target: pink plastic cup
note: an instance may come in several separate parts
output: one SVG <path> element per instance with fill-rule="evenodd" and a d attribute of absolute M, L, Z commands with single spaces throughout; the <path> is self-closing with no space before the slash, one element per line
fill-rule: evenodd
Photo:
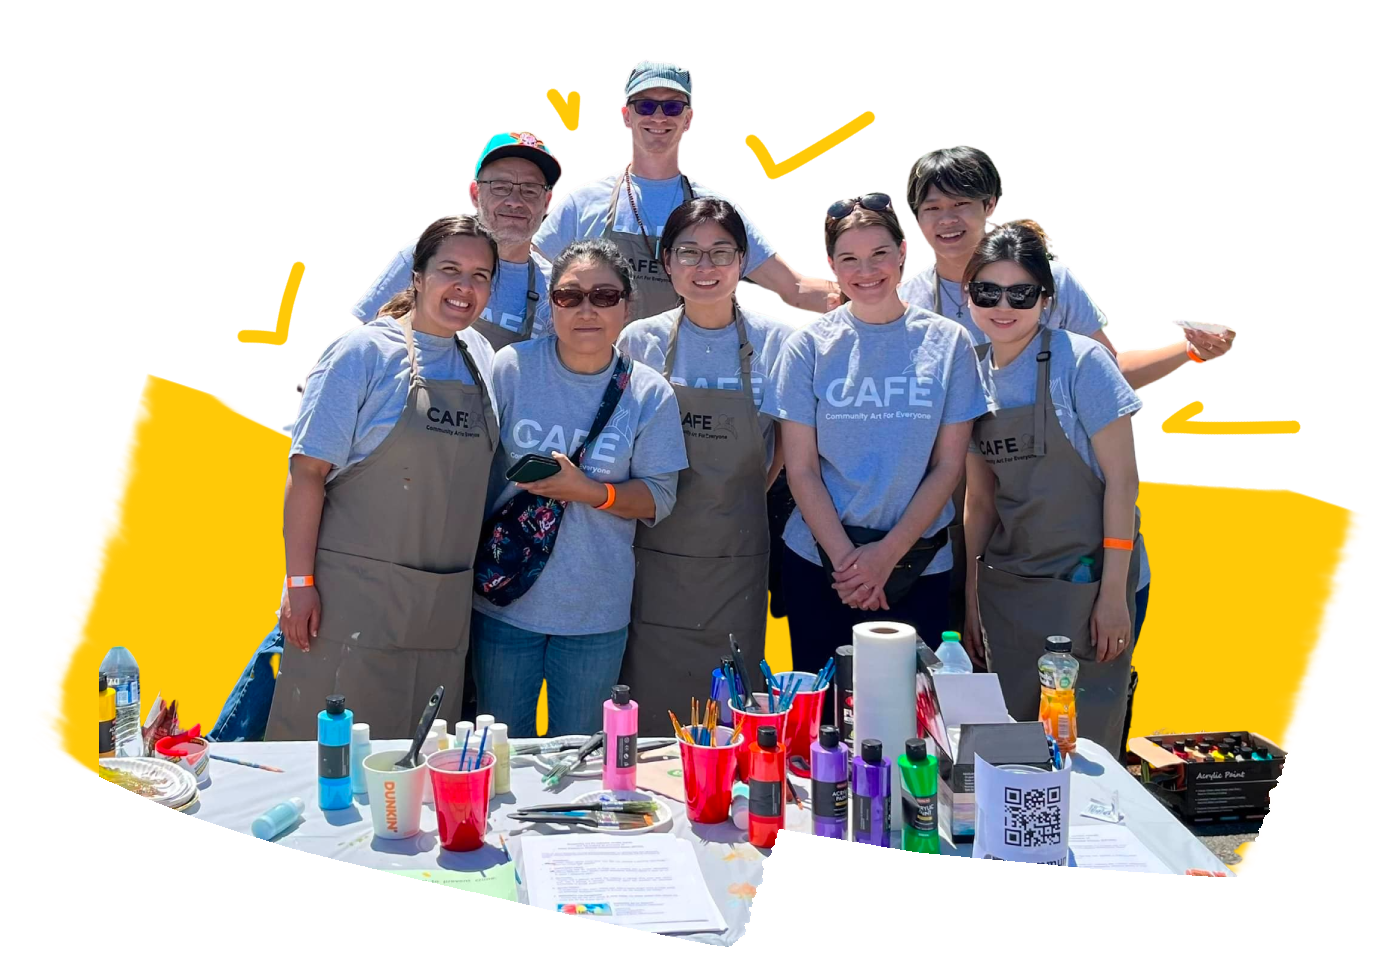
<path fill-rule="evenodd" d="M 453 851 L 473 851 L 483 846 L 487 823 L 494 758 L 492 753 L 486 752 L 478 769 L 473 769 L 475 754 L 466 754 L 465 770 L 460 770 L 462 750 L 457 749 L 439 751 L 428 757 L 427 764 L 434 799 L 440 845 L 443 849 Z"/>
<path fill-rule="evenodd" d="M 692 822 L 708 824 L 719 823 L 728 820 L 741 751 L 745 746 L 742 736 L 734 738 L 732 730 L 719 726 L 714 733 L 715 746 L 691 745 L 680 738 L 679 744 L 688 817 Z"/>
<path fill-rule="evenodd" d="M 750 711 L 733 707 L 731 701 L 726 703 L 732 715 L 735 727 L 741 722 L 741 734 L 744 742 L 738 749 L 738 777 L 744 782 L 748 781 L 751 761 L 750 750 L 755 743 L 758 730 L 763 724 L 775 727 L 778 739 L 784 739 L 789 712 L 771 713 L 769 696 L 765 693 L 752 693 L 756 707 Z"/>
<path fill-rule="evenodd" d="M 809 768 L 811 744 L 818 736 L 818 725 L 828 686 L 818 692 L 811 690 L 818 679 L 817 675 L 807 672 L 777 673 L 777 681 L 788 678 L 793 674 L 796 676 L 795 697 L 790 706 L 783 739 L 791 772 L 801 778 L 810 778 Z M 801 758 L 800 763 L 793 762 L 796 756 Z"/>

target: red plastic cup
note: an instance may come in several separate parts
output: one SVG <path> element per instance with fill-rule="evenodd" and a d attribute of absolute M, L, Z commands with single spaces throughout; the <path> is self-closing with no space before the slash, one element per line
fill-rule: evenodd
<path fill-rule="evenodd" d="M 740 753 L 746 747 L 742 736 L 734 737 L 733 730 L 720 726 L 714 733 L 715 746 L 698 746 L 679 740 L 688 818 L 695 823 L 711 824 L 726 821 L 729 817 L 734 783 L 737 776 Z"/>
<path fill-rule="evenodd" d="M 744 740 L 738 751 L 738 773 L 741 780 L 746 783 L 749 778 L 751 758 L 750 751 L 755 742 L 758 729 L 764 725 L 774 726 L 779 739 L 784 739 L 785 729 L 789 714 L 789 711 L 773 714 L 769 711 L 770 703 L 769 696 L 765 693 L 752 693 L 756 707 L 751 711 L 746 711 L 740 707 L 734 708 L 730 700 L 726 704 L 731 711 L 736 728 L 739 719 L 743 720 L 741 734 Z"/>
<path fill-rule="evenodd" d="M 811 744 L 818 736 L 819 723 L 828 686 L 818 692 L 811 691 L 818 678 L 816 674 L 804 672 L 777 673 L 777 679 L 789 678 L 792 673 L 796 676 L 795 697 L 788 711 L 785 734 L 782 738 L 791 772 L 802 779 L 810 777 L 809 769 Z M 790 763 L 796 757 L 800 757 L 803 763 Z"/>
<path fill-rule="evenodd" d="M 466 754 L 465 771 L 460 769 L 462 749 L 451 749 L 437 752 L 428 757 L 427 764 L 433 795 L 438 825 L 438 837 L 442 849 L 453 851 L 473 851 L 483 846 L 490 798 L 494 756 L 487 750 L 478 769 L 473 769 L 475 753 Z"/>

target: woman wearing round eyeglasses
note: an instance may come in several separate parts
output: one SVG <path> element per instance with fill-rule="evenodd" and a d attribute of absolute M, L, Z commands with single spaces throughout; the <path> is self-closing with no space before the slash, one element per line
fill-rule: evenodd
<path fill-rule="evenodd" d="M 963 279 L 975 324 L 989 339 L 977 349 L 991 410 L 975 422 L 965 504 L 967 646 L 998 674 L 1010 715 L 1021 721 L 1036 719 L 1039 693 L 1037 662 L 1048 636 L 1069 636 L 1082 668 L 1076 692 L 1078 732 L 1122 756 L 1131 657 L 1149 594 L 1137 505 L 1138 479 L 1130 418 L 1142 404 L 1104 346 L 1088 337 L 1043 325 L 1057 291 L 1046 240 L 1036 223 L 1020 221 L 1005 224 L 983 239 L 968 262 Z"/>
<path fill-rule="evenodd" d="M 676 504 L 665 522 L 636 530 L 636 578 L 630 632 L 621 678 L 641 701 L 641 735 L 664 735 L 669 730 L 668 710 L 681 711 L 729 649 L 729 636 L 754 653 L 765 643 L 767 577 L 770 547 L 765 494 L 780 466 L 778 425 L 771 416 L 759 414 L 769 374 L 790 331 L 786 325 L 739 308 L 735 296 L 748 241 L 740 214 L 726 200 L 695 199 L 672 212 L 660 241 L 664 266 L 682 303 L 679 308 L 627 326 L 616 347 L 664 374 L 678 397 L 689 467 L 680 474 Z"/>
<path fill-rule="evenodd" d="M 948 610 L 949 547 L 945 546 L 951 492 L 962 476 L 971 423 L 987 409 L 967 331 L 923 308 L 910 307 L 896 295 L 906 254 L 905 237 L 887 195 L 880 193 L 834 203 L 826 214 L 825 237 L 828 259 L 848 303 L 792 334 L 777 364 L 775 395 L 767 398 L 762 410 L 781 419 L 786 474 L 798 506 L 786 529 L 783 574 L 795 668 L 815 672 L 849 637 L 853 624 L 878 618 L 901 621 L 933 634 L 941 632 Z"/>
<path fill-rule="evenodd" d="M 632 284 L 630 269 L 616 248 L 604 240 L 585 240 L 570 245 L 553 265 L 550 294 L 554 315 L 554 335 L 505 347 L 495 358 L 492 382 L 500 415 L 501 447 L 492 466 L 490 511 L 497 511 L 520 490 L 566 502 L 551 555 L 527 593 L 503 606 L 477 596 L 472 628 L 472 663 L 480 710 L 515 728 L 520 736 L 532 735 L 540 689 L 546 679 L 549 735 L 592 733 L 600 727 L 601 706 L 616 681 L 626 644 L 635 566 L 632 550 L 637 520 L 651 526 L 663 520 L 673 507 L 679 472 L 687 465 L 677 403 L 669 383 L 648 366 L 619 355 L 613 346 L 625 323 Z M 558 473 L 524 484 L 510 482 L 506 474 L 529 455 L 550 459 L 560 466 Z M 592 437 L 592 425 L 619 374 L 621 393 L 603 427 Z M 580 464 L 569 457 L 582 449 Z"/>

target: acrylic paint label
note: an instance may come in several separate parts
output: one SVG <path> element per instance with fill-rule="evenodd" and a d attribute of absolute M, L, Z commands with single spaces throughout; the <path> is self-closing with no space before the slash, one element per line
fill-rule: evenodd
<path fill-rule="evenodd" d="M 849 788 L 847 782 L 835 782 L 812 780 L 813 815 L 825 818 L 845 819 L 848 811 Z"/>
<path fill-rule="evenodd" d="M 114 739 L 114 722 L 110 720 L 99 721 L 99 755 L 104 757 L 114 755 L 115 746 Z"/>
<path fill-rule="evenodd" d="M 937 811 L 936 796 L 916 797 L 904 790 L 902 797 L 903 817 L 904 825 L 924 833 L 934 833 L 937 828 Z"/>
<path fill-rule="evenodd" d="M 783 804 L 782 781 L 760 781 L 752 778 L 749 782 L 749 816 L 776 818 L 782 815 Z"/>
<path fill-rule="evenodd" d="M 349 745 L 332 746 L 321 743 L 319 747 L 319 777 L 323 779 L 341 779 L 349 776 Z"/>
<path fill-rule="evenodd" d="M 637 761 L 637 734 L 618 736 L 616 741 L 615 764 L 616 768 L 623 769 L 635 766 Z"/>
<path fill-rule="evenodd" d="M 873 828 L 873 813 L 874 797 L 861 795 L 856 793 L 853 798 L 854 816 L 853 828 L 856 834 L 870 834 Z"/>

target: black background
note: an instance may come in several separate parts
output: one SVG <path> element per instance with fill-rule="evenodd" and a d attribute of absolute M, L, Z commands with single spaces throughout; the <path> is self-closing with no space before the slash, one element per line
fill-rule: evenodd
<path fill-rule="evenodd" d="M 1141 479 L 1214 485 L 1285 487 L 1368 512 L 1378 465 L 1351 466 L 1343 458 L 1359 442 L 1380 454 L 1386 436 L 1368 437 L 1350 366 L 1352 330 L 1392 317 L 1378 302 L 1381 263 L 1363 263 L 1361 308 L 1323 303 L 1337 264 L 1313 254 L 1353 231 L 1338 161 L 1291 141 L 1289 82 L 1268 76 L 1233 88 L 1207 73 L 1144 88 L 1108 72 L 1080 85 L 1051 82 L 1029 64 L 986 64 L 983 86 L 949 87 L 958 69 L 912 46 L 912 56 L 870 53 L 855 65 L 765 53 L 759 68 L 730 52 L 654 49 L 696 68 L 696 116 L 681 157 L 684 170 L 739 201 L 797 271 L 825 275 L 819 217 L 832 198 L 878 189 L 893 194 L 909 234 L 909 271 L 931 259 L 900 199 L 909 164 L 924 150 L 965 140 L 992 153 L 1007 186 L 997 217 L 1035 216 L 1108 315 L 1118 348 L 1160 345 L 1179 337 L 1171 317 L 1221 321 L 1239 329 L 1238 349 L 1221 362 L 1184 369 L 1143 392 L 1147 409 L 1135 420 Z M 41 458 L 67 487 L 38 498 L 49 540 L 41 585 L 48 621 L 24 685 L 48 684 L 52 651 L 58 651 L 145 373 L 210 391 L 276 428 L 296 416 L 295 386 L 330 339 L 353 324 L 347 310 L 396 250 L 436 216 L 468 208 L 467 183 L 483 140 L 494 131 L 527 126 L 545 137 L 563 160 L 562 192 L 623 165 L 630 147 L 616 111 L 630 56 L 602 54 L 497 71 L 502 52 L 432 68 L 394 51 L 385 49 L 351 85 L 332 72 L 249 81 L 295 60 L 295 49 L 252 50 L 223 81 L 198 80 L 196 67 L 157 79 L 127 105 L 122 137 L 70 187 L 82 201 L 101 201 L 104 218 L 59 218 L 47 265 L 96 242 L 96 259 L 127 267 L 92 293 L 80 267 L 58 291 L 71 300 L 62 369 L 86 405 L 41 430 Z M 538 924 L 551 921 L 486 898 L 456 899 L 368 870 L 339 867 L 171 814 L 167 819 L 35 747 L 56 808 L 44 855 L 125 876 L 106 886 L 113 920 L 137 915 L 118 901 L 158 902 L 167 894 L 210 908 L 203 927 L 304 938 L 343 958 L 360 942 L 351 916 L 397 922 L 422 965 L 435 963 L 429 919 Z M 1100 916 L 1130 878 L 927 859 L 785 834 L 743 943 L 781 946 L 787 961 L 809 961 L 810 920 L 876 901 L 875 934 L 888 915 L 921 930 L 937 901 L 958 901 L 974 911 L 985 889 L 1027 894 L 1042 881 L 1057 881 L 1050 894 L 1024 898 L 1030 914 Z M 1313 867 L 1315 818 L 1337 793 L 1322 795 L 1309 735 L 1302 735 L 1253 873 L 1289 886 Z M 1352 571 L 1304 722 L 1310 730 L 1345 693 L 1346 642 L 1361 643 L 1362 571 Z M 1203 419 L 1299 419 L 1303 433 L 1279 437 L 1163 436 L 1159 423 L 1194 398 L 1207 403 Z M 776 183 L 767 181 L 742 138 L 756 132 L 780 160 L 869 109 L 878 116 L 872 127 Z M 1208 613 L 1228 610 L 1224 579 L 1197 563 L 1189 575 L 1200 588 L 1197 639 L 1178 646 L 1179 662 L 1207 677 Z M 605 938 L 616 948 L 672 955 L 685 946 L 574 923 L 554 944 L 521 951 L 538 962 Z M 306 261 L 289 343 L 281 348 L 236 344 L 239 328 L 272 328 L 289 266 Z M 218 443 L 172 443 L 172 476 L 215 476 L 226 460 Z M 581 130 L 569 134 L 542 95 L 550 87 L 582 92 Z M 808 317 L 745 285 L 748 306 L 801 323 Z M 218 626 L 218 593 L 172 588 L 169 596 L 205 596 Z M 336 919 L 322 910 L 326 895 L 354 905 Z M 197 575 L 197 564 L 169 564 L 175 576 Z M 339 945 L 332 921 L 352 919 Z M 1289 571 L 1288 563 L 1257 564 L 1256 570 Z M 1164 61 L 1142 73 L 1170 74 Z"/>

